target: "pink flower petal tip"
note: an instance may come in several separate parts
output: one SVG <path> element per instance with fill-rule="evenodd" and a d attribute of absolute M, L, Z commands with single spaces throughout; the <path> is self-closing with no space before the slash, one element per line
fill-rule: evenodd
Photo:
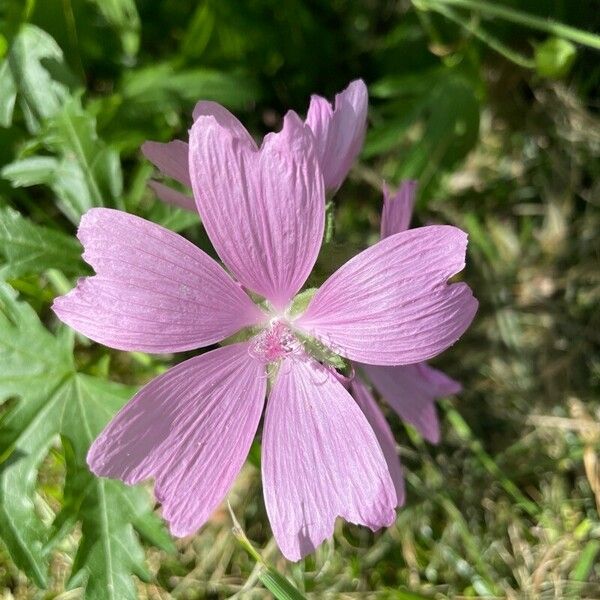
<path fill-rule="evenodd" d="M 384 201 L 381 218 L 381 237 L 382 239 L 394 234 L 399 233 L 408 229 L 411 221 L 416 196 L 417 186 L 417 182 L 413 180 L 405 180 L 396 193 L 392 194 L 386 185 L 383 186 L 383 191 Z"/>
<path fill-rule="evenodd" d="M 365 83 L 361 80 L 357 80 L 350 83 L 346 89 L 336 95 L 334 108 L 326 99 L 316 95 L 312 95 L 306 119 L 307 123 L 313 132 L 317 145 L 319 159 L 325 182 L 326 189 L 330 192 L 335 192 L 341 185 L 362 148 L 366 130 L 366 123 L 368 108 L 368 92 Z"/>

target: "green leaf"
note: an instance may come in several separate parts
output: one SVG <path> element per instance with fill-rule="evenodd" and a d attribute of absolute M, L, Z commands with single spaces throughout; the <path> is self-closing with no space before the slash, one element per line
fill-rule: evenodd
<path fill-rule="evenodd" d="M 11 182 L 14 187 L 28 187 L 34 185 L 46 185 L 55 193 L 57 206 L 73 224 L 78 224 L 82 214 L 94 206 L 94 202 L 83 171 L 73 156 L 66 154 L 62 157 L 58 158 L 47 156 L 33 156 L 18 160 L 5 166 L 1 172 L 2 176 Z"/>
<path fill-rule="evenodd" d="M 24 275 L 39 274 L 50 268 L 58 269 L 69 275 L 81 273 L 84 269 L 81 259 L 81 247 L 75 239 L 61 232 L 44 227 L 33 223 L 16 211 L 9 208 L 0 208 L 0 254 L 5 260 L 4 264 L 0 263 L 0 279 L 18 278 Z"/>
<path fill-rule="evenodd" d="M 415 85 L 408 76 L 381 80 L 373 86 L 380 96 L 394 98 L 385 105 L 385 114 L 390 116 L 382 120 L 368 133 L 363 156 L 368 157 L 383 155 L 391 151 L 394 155 L 390 162 L 395 170 L 387 175 L 392 180 L 413 178 L 421 180 L 421 195 L 427 197 L 429 189 L 438 182 L 443 174 L 457 165 L 475 145 L 479 137 L 480 103 L 479 97 L 482 91 L 480 84 L 466 69 L 455 68 L 444 73 L 432 68 L 423 75 L 428 86 Z M 418 130 L 418 144 L 413 138 Z"/>
<path fill-rule="evenodd" d="M 287 578 L 266 562 L 247 537 L 243 529 L 229 504 L 229 510 L 233 523 L 233 527 L 232 532 L 237 541 L 260 566 L 258 577 L 265 586 L 274 596 L 278 600 L 306 600 L 305 597 Z"/>
<path fill-rule="evenodd" d="M 11 182 L 14 187 L 25 187 L 42 184 L 46 184 L 50 185 L 54 181 L 56 172 L 59 168 L 59 161 L 53 157 L 47 156 L 30 156 L 30 157 L 15 161 L 5 166 L 1 172 L 2 176 Z"/>
<path fill-rule="evenodd" d="M 7 58 L 0 63 L 0 126 L 5 127 L 11 127 L 15 103 L 17 94 L 16 86 Z"/>
<path fill-rule="evenodd" d="M 158 64 L 131 72 L 125 77 L 121 90 L 128 110 L 137 109 L 145 113 L 167 106 L 171 107 L 196 102 L 199 98 L 221 102 L 232 108 L 241 108 L 258 97 L 257 85 L 247 76 L 203 68 L 183 70 L 177 70 L 169 64 Z"/>
<path fill-rule="evenodd" d="M 268 590 L 279 600 L 305 600 L 305 597 L 282 575 L 272 567 L 268 566 L 259 571 L 259 578 Z"/>
<path fill-rule="evenodd" d="M 85 586 L 85 598 L 133 599 L 137 597 L 130 574 L 147 577 L 142 549 L 134 531 L 138 531 L 153 544 L 169 550 L 172 545 L 152 509 L 149 497 L 143 489 L 126 487 L 118 482 L 98 479 L 86 468 L 86 456 L 90 443 L 133 392 L 131 388 L 76 372 L 73 364 L 71 336 L 65 328 L 57 337 L 45 329 L 29 305 L 17 301 L 15 291 L 0 281 L 0 357 L 3 367 L 0 373 L 0 400 L 12 400 L 0 423 L 0 534 L 16 564 L 40 586 L 44 587 L 48 550 L 79 521 L 82 526 L 82 536 L 71 574 L 71 586 Z M 51 526 L 38 516 L 35 506 L 41 501 L 35 490 L 38 467 L 57 440 L 61 441 L 67 466 L 63 508 Z"/>
<path fill-rule="evenodd" d="M 24 24 L 14 39 L 8 58 L 8 63 L 15 88 L 24 110 L 29 117 L 28 121 L 31 129 L 35 131 L 41 121 L 57 113 L 69 94 L 69 88 L 74 81 L 65 64 L 62 51 L 53 38 L 41 29 L 31 24 Z"/>
<path fill-rule="evenodd" d="M 2 367 L 0 374 L 0 401 L 18 397 L 20 401 L 0 420 L 0 533 L 16 565 L 26 573 L 39 586 L 45 586 L 46 558 L 42 551 L 45 540 L 46 527 L 35 512 L 35 486 L 38 466 L 47 453 L 56 433 L 56 422 L 52 418 L 64 403 L 63 381 L 73 367 L 70 349 L 64 338 L 56 338 L 42 327 L 34 311 L 26 304 L 16 302 L 15 295 L 9 286 L 0 282 L 0 360 Z"/>
<path fill-rule="evenodd" d="M 95 4 L 108 23 L 116 30 L 119 36 L 123 50 L 128 56 L 134 56 L 137 52 L 139 48 L 140 30 L 140 18 L 134 0 L 89 0 Z"/>
<path fill-rule="evenodd" d="M 79 98 L 71 98 L 58 113 L 48 120 L 42 139 L 48 149 L 63 155 L 63 160 L 70 160 L 71 164 L 76 165 L 82 173 L 90 194 L 94 206 L 100 206 L 114 204 L 122 193 L 122 176 L 117 152 L 113 149 L 108 147 L 97 136 L 95 119 L 82 108 Z"/>
<path fill-rule="evenodd" d="M 567 40 L 559 38 L 550 38 L 535 47 L 535 60 L 536 70 L 539 75 L 546 78 L 557 79 L 566 77 L 570 71 L 576 57 L 577 52 L 574 44 Z"/>
<path fill-rule="evenodd" d="M 300 293 L 295 296 L 292 302 L 290 309 L 290 315 L 294 316 L 299 315 L 306 310 L 310 302 L 318 290 L 315 288 L 309 288 L 304 290 Z"/>
<path fill-rule="evenodd" d="M 75 82 L 64 62 L 62 51 L 53 38 L 36 26 L 25 24 L 15 38 L 8 57 L 8 73 L 3 65 L 0 69 L 0 83 L 4 82 L 9 89 L 0 95 L 0 122 L 9 122 L 12 117 L 13 89 L 20 100 L 26 122 L 31 130 L 39 135 L 33 143 L 26 146 L 21 157 L 3 169 L 2 173 L 15 187 L 41 184 L 48 185 L 56 195 L 58 208 L 74 223 L 78 225 L 81 215 L 93 206 L 114 206 L 122 209 L 123 182 L 118 152 L 112 147 L 106 145 L 97 135 L 95 117 L 81 107 L 80 94 L 70 95 Z M 29 156 L 32 149 L 41 146 L 56 156 Z"/>
<path fill-rule="evenodd" d="M 407 73 L 390 75 L 386 76 L 369 86 L 369 92 L 370 96 L 383 99 L 401 96 L 420 95 L 428 92 L 435 83 L 443 74 L 443 69 L 439 67 L 435 67 L 430 69 Z"/>
<path fill-rule="evenodd" d="M 368 133 L 362 155 L 366 158 L 380 155 L 400 145 L 405 138 L 410 128 L 417 122 L 422 110 L 422 105 L 416 102 L 416 106 L 412 106 L 400 112 L 400 116 L 396 117 L 391 117 L 385 120 L 385 125 L 374 128 Z"/>
<path fill-rule="evenodd" d="M 169 205 L 156 199 L 153 204 L 143 216 L 149 220 L 173 231 L 179 232 L 194 226 L 198 226 L 200 222 L 198 213 L 175 207 Z"/>
<path fill-rule="evenodd" d="M 215 15 L 213 10 L 209 3 L 199 4 L 187 28 L 181 44 L 181 53 L 188 58 L 196 58 L 200 57 L 206 48 L 215 29 Z"/>
<path fill-rule="evenodd" d="M 82 525 L 82 539 L 75 558 L 69 588 L 77 587 L 87 581 L 85 598 L 102 600 L 107 599 L 138 598 L 131 576 L 132 572 L 145 581 L 150 577 L 144 566 L 144 552 L 134 532 L 134 527 L 141 529 L 150 542 L 160 547 L 171 549 L 172 543 L 152 512 L 152 506 L 148 493 L 140 488 L 128 488 L 119 482 L 95 477 L 88 470 L 85 459 L 88 448 L 107 422 L 133 393 L 133 389 L 79 373 L 71 380 L 70 403 L 63 417 L 61 433 L 67 461 L 67 478 L 65 488 L 65 502 L 60 522 L 80 521 Z"/>
<path fill-rule="evenodd" d="M 108 146 L 97 136 L 95 119 L 81 107 L 80 100 L 76 97 L 68 99 L 57 113 L 46 120 L 38 141 L 49 151 L 56 156 L 27 156 L 16 160 L 3 168 L 1 174 L 16 187 L 36 185 L 48 185 L 57 196 L 57 206 L 74 224 L 78 224 L 82 214 L 94 206 L 114 206 L 122 209 L 122 174 L 118 152 L 113 148 Z"/>

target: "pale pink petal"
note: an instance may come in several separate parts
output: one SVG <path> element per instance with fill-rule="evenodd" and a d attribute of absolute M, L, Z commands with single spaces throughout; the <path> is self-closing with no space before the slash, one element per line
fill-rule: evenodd
<path fill-rule="evenodd" d="M 396 450 L 396 443 L 390 427 L 385 418 L 383 413 L 377 404 L 371 393 L 359 377 L 355 377 L 350 386 L 350 392 L 363 412 L 372 428 L 378 440 L 386 461 L 390 475 L 394 483 L 397 499 L 397 506 L 403 506 L 405 499 L 405 491 L 403 471 L 398 454 Z"/>
<path fill-rule="evenodd" d="M 423 363 L 412 365 L 390 367 L 370 365 L 361 365 L 367 375 L 382 396 L 400 416 L 405 421 L 413 425 L 430 443 L 438 443 L 440 439 L 440 428 L 435 405 L 436 398 L 458 393 L 461 389 L 460 384 L 439 371 Z"/>
<path fill-rule="evenodd" d="M 310 104 L 306 119 L 307 123 L 315 135 L 320 162 L 325 182 L 325 186 L 328 191 L 336 191 L 342 184 L 362 147 L 366 130 L 366 121 L 368 109 L 368 94 L 366 86 L 362 80 L 357 80 L 350 83 L 344 91 L 336 95 L 335 108 L 326 100 L 320 96 L 312 95 Z"/>
<path fill-rule="evenodd" d="M 396 493 L 381 448 L 365 416 L 350 395 L 328 370 L 306 356 L 295 356 L 283 360 L 268 401 L 263 434 L 262 457 L 262 473 L 266 508 L 275 538 L 284 555 L 294 561 L 313 551 L 324 540 L 332 536 L 336 517 L 341 517 L 353 523 L 366 525 L 374 530 L 391 525 L 395 518 Z"/>
<path fill-rule="evenodd" d="M 305 122 L 311 129 L 314 135 L 321 164 L 324 171 L 330 166 L 326 163 L 326 152 L 330 129 L 332 128 L 333 108 L 330 102 L 326 99 L 317 95 L 312 94 Z"/>
<path fill-rule="evenodd" d="M 195 202 L 193 198 L 182 193 L 155 180 L 149 180 L 148 185 L 153 191 L 159 199 L 168 204 L 193 212 L 197 212 Z"/>
<path fill-rule="evenodd" d="M 165 174 L 181 181 L 185 178 L 185 185 L 191 186 L 188 173 L 188 145 L 179 141 L 174 141 L 170 145 L 148 142 L 142 146 L 142 150 L 148 158 L 158 165 L 163 165 Z M 210 101 L 201 101 L 196 104 L 193 114 L 194 121 L 200 116 L 213 115 L 220 125 L 227 128 L 236 137 L 247 142 L 252 146 L 256 148 L 255 142 L 239 120 L 226 109 L 217 103 Z M 158 198 L 167 203 L 193 212 L 197 212 L 196 204 L 193 198 L 173 189 L 155 180 L 150 180 L 149 185 Z M 182 164 L 185 169 L 185 177 L 182 171 Z"/>
<path fill-rule="evenodd" d="M 226 495 L 245 460 L 256 431 L 263 407 L 267 380 L 263 365 L 250 357 L 248 343 L 223 347 L 183 362 L 144 386 L 109 424 L 92 445 L 87 458 L 90 468 L 96 475 L 120 479 L 131 485 L 152 477 L 155 481 L 155 496 L 162 504 L 162 513 L 174 535 L 183 536 L 193 533 L 204 524 Z"/>
<path fill-rule="evenodd" d="M 223 269 L 209 256 L 184 238 L 160 226 L 135 216 L 112 209 L 97 208 L 89 210 L 83 217 L 77 234 L 85 249 L 83 257 L 96 271 L 96 276 L 80 279 L 76 288 L 66 295 L 56 299 L 52 308 L 60 319 L 76 330 L 97 342 L 118 349 L 161 353 L 187 350 L 204 346 L 220 341 L 244 327 L 261 323 L 266 317 Z"/>
<path fill-rule="evenodd" d="M 188 171 L 188 144 L 180 140 L 176 140 L 166 143 L 162 143 L 150 141 L 145 142 L 141 148 L 142 152 L 147 159 L 151 162 L 164 174 L 178 181 L 187 187 L 191 187 L 190 177 Z"/>
<path fill-rule="evenodd" d="M 472 321 L 478 305 L 469 287 L 465 283 L 447 284 L 448 278 L 460 271 L 464 266 L 467 237 L 461 230 L 450 226 L 430 226 L 402 232 L 389 237 L 364 251 L 345 264 L 324 283 L 312 299 L 305 313 L 294 323 L 309 334 L 318 338 L 336 352 L 356 361 L 372 364 L 408 364 L 423 361 L 436 355 L 457 341 Z"/>
<path fill-rule="evenodd" d="M 413 180 L 403 181 L 398 191 L 393 195 L 384 183 L 383 190 L 384 201 L 381 218 L 381 239 L 406 230 L 409 228 L 416 197 L 417 182 Z"/>
<path fill-rule="evenodd" d="M 205 228 L 219 256 L 243 285 L 265 297 L 278 309 L 285 307 L 302 286 L 312 269 L 320 247 L 324 225 L 325 198 L 322 179 L 314 149 L 312 134 L 295 113 L 290 112 L 285 116 L 283 129 L 280 133 L 267 135 L 259 151 L 236 137 L 213 116 L 199 116 L 190 133 L 190 170 L 195 199 Z"/>
<path fill-rule="evenodd" d="M 242 124 L 234 115 L 221 105 L 212 101 L 201 101 L 196 104 L 193 113 L 193 120 L 195 121 L 202 116 L 213 116 L 219 125 L 227 129 L 233 137 L 239 139 L 245 143 L 247 143 L 257 149 L 256 143 L 247 130 Z"/>
<path fill-rule="evenodd" d="M 462 385 L 457 381 L 453 379 L 441 371 L 430 366 L 426 363 L 420 363 L 415 366 L 421 380 L 427 383 L 427 386 L 435 396 L 437 398 L 451 395 L 458 394 L 462 391 Z"/>

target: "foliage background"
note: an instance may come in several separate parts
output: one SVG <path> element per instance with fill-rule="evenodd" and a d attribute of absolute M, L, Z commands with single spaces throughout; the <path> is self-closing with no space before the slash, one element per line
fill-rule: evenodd
<path fill-rule="evenodd" d="M 262 555 L 309 597 L 418 599 L 467 597 L 600 598 L 600 468 L 597 457 L 600 444 L 600 283 L 599 84 L 598 37 L 590 36 L 577 45 L 508 18 L 491 17 L 487 2 L 438 0 L 246 0 L 37 0 L 4 0 L 0 5 L 0 506 L 0 589 L 3 598 L 267 598 L 259 577 L 262 567 L 236 542 L 225 508 L 195 537 L 172 543 L 156 515 L 149 491 L 91 477 L 84 464 L 90 441 L 135 388 L 183 357 L 119 353 L 78 338 L 57 323 L 48 306 L 86 271 L 74 233 L 81 214 L 91 206 L 110 205 L 133 212 L 181 232 L 210 252 L 209 244 L 195 216 L 160 205 L 145 186 L 153 170 L 138 152 L 143 140 L 185 137 L 193 104 L 200 98 L 217 100 L 236 112 L 257 136 L 277 127 L 286 108 L 305 112 L 311 92 L 331 97 L 355 77 L 365 78 L 371 94 L 370 129 L 361 159 L 335 200 L 335 236 L 320 255 L 319 274 L 324 277 L 346 257 L 377 239 L 381 178 L 396 184 L 404 177 L 418 177 L 421 187 L 415 222 L 449 222 L 469 231 L 471 244 L 466 277 L 482 304 L 473 328 L 436 363 L 464 384 L 465 392 L 440 404 L 444 442 L 434 448 L 390 415 L 407 474 L 408 500 L 393 528 L 377 534 L 339 523 L 334 541 L 297 565 L 284 562 L 272 539 L 262 504 L 256 447 L 230 497 L 235 514 Z M 501 5 L 592 32 L 598 29 L 600 14 L 593 0 L 507 0 Z"/>

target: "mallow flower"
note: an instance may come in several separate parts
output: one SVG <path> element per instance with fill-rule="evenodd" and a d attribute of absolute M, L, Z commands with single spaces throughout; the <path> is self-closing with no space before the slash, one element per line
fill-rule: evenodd
<path fill-rule="evenodd" d="M 336 192 L 346 177 L 354 161 L 360 152 L 365 137 L 368 106 L 368 94 L 366 84 L 360 79 L 352 82 L 341 92 L 336 95 L 334 106 L 322 96 L 312 95 L 305 122 L 314 134 L 317 156 L 323 176 L 326 192 L 331 195 Z M 187 188 L 192 188 L 188 165 L 189 144 L 181 140 L 174 140 L 167 143 L 148 141 L 142 145 L 142 152 L 146 158 L 156 166 L 162 174 L 177 181 Z M 159 198 L 165 202 L 191 211 L 195 211 L 195 203 L 192 197 L 154 179 L 149 182 L 149 186 Z M 225 117 L 226 110 L 215 102 L 199 101 L 192 112 L 194 122 L 201 116 L 209 114 Z M 243 127 L 237 121 L 236 126 Z"/>
<path fill-rule="evenodd" d="M 401 465 L 395 449 L 396 445 L 392 432 L 382 412 L 364 381 L 365 376 L 399 416 L 403 420 L 415 427 L 425 439 L 432 443 L 438 443 L 440 439 L 440 427 L 435 405 L 437 398 L 459 393 L 462 389 L 460 384 L 442 372 L 430 366 L 425 361 L 412 364 L 389 366 L 355 363 L 355 375 L 349 384 L 349 390 L 371 424 L 386 457 L 399 500 L 404 498 L 404 485 Z M 384 183 L 383 190 L 384 201 L 381 219 L 381 239 L 403 232 L 409 228 L 415 201 L 417 181 L 403 181 L 396 194 L 391 193 Z"/>
<path fill-rule="evenodd" d="M 224 267 L 184 238 L 144 219 L 112 209 L 96 208 L 84 214 L 78 232 L 85 258 L 97 274 L 80 280 L 74 290 L 56 300 L 53 309 L 61 320 L 95 341 L 120 350 L 169 353 L 222 344 L 175 366 L 143 387 L 107 426 L 90 448 L 87 462 L 94 473 L 133 484 L 154 478 L 156 496 L 173 535 L 186 536 L 201 527 L 224 498 L 245 461 L 263 413 L 261 467 L 265 505 L 275 539 L 287 559 L 298 560 L 332 535 L 336 517 L 375 529 L 393 524 L 398 497 L 383 449 L 362 410 L 342 384 L 330 357 L 340 356 L 369 365 L 411 364 L 429 359 L 456 342 L 475 316 L 477 304 L 467 284 L 447 281 L 464 267 L 467 234 L 451 226 L 429 226 L 391 235 L 351 259 L 322 284 L 304 309 L 295 301 L 315 263 L 323 235 L 325 215 L 325 188 L 313 132 L 293 111 L 286 114 L 281 132 L 268 134 L 259 148 L 236 118 L 221 107 L 206 105 L 190 130 L 189 175 L 195 202 L 207 233 Z"/>

